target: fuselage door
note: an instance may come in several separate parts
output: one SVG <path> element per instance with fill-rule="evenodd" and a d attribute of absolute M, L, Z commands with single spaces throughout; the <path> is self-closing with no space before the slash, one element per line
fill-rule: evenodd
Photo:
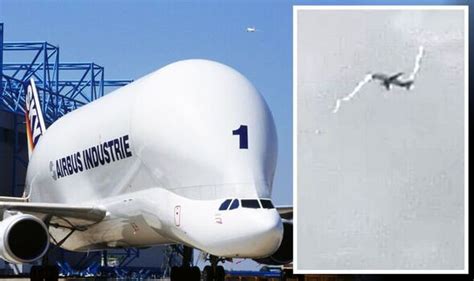
<path fill-rule="evenodd" d="M 178 228 L 180 226 L 181 214 L 181 207 L 182 206 L 179 205 L 175 206 L 174 211 L 174 218 L 175 224 Z"/>

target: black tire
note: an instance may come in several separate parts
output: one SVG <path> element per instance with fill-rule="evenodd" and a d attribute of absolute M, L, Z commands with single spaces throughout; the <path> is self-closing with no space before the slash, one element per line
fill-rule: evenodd
<path fill-rule="evenodd" d="M 59 270 L 57 266 L 44 266 L 44 280 L 47 281 L 58 281 L 59 277 Z"/>
<path fill-rule="evenodd" d="M 216 271 L 216 275 L 215 280 L 218 281 L 224 281 L 225 279 L 225 271 L 223 267 L 224 266 L 217 266 Z"/>
<path fill-rule="evenodd" d="M 42 281 L 43 279 L 43 268 L 40 266 L 32 266 L 30 270 L 30 280 L 33 281 Z"/>
<path fill-rule="evenodd" d="M 211 266 L 205 266 L 202 272 L 201 279 L 203 281 L 213 281 L 213 274 Z"/>
<path fill-rule="evenodd" d="M 187 266 L 185 267 L 181 266 L 183 267 L 180 267 L 181 273 L 181 277 L 183 281 L 186 280 L 192 280 L 191 273 L 191 268 Z"/>
<path fill-rule="evenodd" d="M 199 268 L 195 266 L 190 268 L 190 280 L 193 281 L 200 281 L 201 279 L 201 272 Z"/>
<path fill-rule="evenodd" d="M 171 269 L 170 276 L 170 281 L 182 281 L 182 277 L 183 277 L 182 271 L 180 267 L 173 266 Z"/>

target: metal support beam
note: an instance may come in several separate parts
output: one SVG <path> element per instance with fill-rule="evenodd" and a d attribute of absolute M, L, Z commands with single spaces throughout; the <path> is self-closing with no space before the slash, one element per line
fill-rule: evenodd
<path fill-rule="evenodd" d="M 3 74 L 3 27 L 4 27 L 3 23 L 0 23 L 0 93 L 3 93 L 3 78 L 2 80 Z"/>
<path fill-rule="evenodd" d="M 185 246 L 183 248 L 183 262 L 182 266 L 185 267 L 192 267 L 193 265 L 193 248 Z"/>
<path fill-rule="evenodd" d="M 17 169 L 16 157 L 18 153 L 18 138 L 17 119 L 17 114 L 13 115 L 13 143 L 14 141 L 12 148 L 12 172 L 11 177 L 12 175 L 11 182 L 12 183 L 11 190 L 11 196 L 15 196 L 16 185 Z"/>

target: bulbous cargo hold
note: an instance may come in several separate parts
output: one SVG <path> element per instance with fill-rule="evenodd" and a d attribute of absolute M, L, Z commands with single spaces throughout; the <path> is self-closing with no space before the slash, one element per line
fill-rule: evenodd
<path fill-rule="evenodd" d="M 31 201 L 66 203 L 98 201 L 103 198 L 155 187 L 164 188 L 191 199 L 215 199 L 229 196 L 247 198 L 261 197 L 266 198 L 270 197 L 277 156 L 277 140 L 274 122 L 268 106 L 253 85 L 238 72 L 222 64 L 205 60 L 186 60 L 171 64 L 77 110 L 66 115 L 54 123 L 40 140 L 31 158 L 28 169 L 26 194 L 31 194 Z"/>
<path fill-rule="evenodd" d="M 26 112 L 27 133 L 31 147 L 24 200 L 30 202 L 8 203 L 9 210 L 22 210 L 48 218 L 47 223 L 67 219 L 68 226 L 56 225 L 43 233 L 53 241 L 61 241 L 60 247 L 75 251 L 86 251 L 125 247 L 145 247 L 163 244 L 179 243 L 221 258 L 252 258 L 275 264 L 288 263 L 291 259 L 292 222 L 282 223 L 280 209 L 275 208 L 270 200 L 277 155 L 277 140 L 273 118 L 265 101 L 252 84 L 238 72 L 222 64 L 204 60 L 188 60 L 171 64 L 66 115 L 46 130 L 38 121 L 42 115 L 34 79 L 29 86 L 30 102 Z M 49 246 L 42 239 L 37 241 L 38 254 L 27 253 L 27 260 L 41 257 L 40 250 Z M 1 253 L 6 260 L 19 260 L 20 252 L 10 251 L 5 247 Z M 214 272 L 205 280 L 213 280 L 212 274 L 217 273 L 219 258 L 210 258 Z M 193 261 L 183 261 L 183 268 L 173 270 L 189 277 L 187 265 Z M 0 235 L 9 233 L 10 226 L 1 224 Z M 38 223 L 30 227 L 40 234 L 43 225 Z M 199 275 L 194 275 L 190 280 L 199 280 Z M 182 280 L 175 275 L 171 280 Z"/>

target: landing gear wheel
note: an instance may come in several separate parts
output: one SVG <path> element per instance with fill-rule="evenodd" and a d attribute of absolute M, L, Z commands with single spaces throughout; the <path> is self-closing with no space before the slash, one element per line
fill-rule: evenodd
<path fill-rule="evenodd" d="M 59 271 L 58 267 L 54 266 L 33 266 L 30 271 L 30 280 L 33 281 L 58 281 L 59 277 Z"/>
<path fill-rule="evenodd" d="M 216 269 L 216 275 L 215 280 L 218 281 L 224 281 L 225 279 L 225 271 L 223 267 L 224 266 L 217 266 Z"/>
<path fill-rule="evenodd" d="M 179 267 L 173 266 L 171 269 L 170 276 L 170 280 L 173 281 L 179 281 L 183 279 L 182 277 L 184 277 L 183 274 L 182 269 Z"/>
<path fill-rule="evenodd" d="M 58 267 L 54 266 L 44 266 L 43 271 L 45 281 L 58 281 L 59 277 L 59 271 Z"/>
<path fill-rule="evenodd" d="M 173 281 L 184 281 L 182 280 L 191 281 L 200 281 L 201 275 L 200 271 L 198 267 L 178 267 L 174 266 L 176 267 L 172 267 L 170 274 L 170 280 Z"/>
<path fill-rule="evenodd" d="M 201 272 L 199 268 L 195 266 L 190 268 L 190 276 L 192 281 L 200 281 L 201 279 Z"/>
<path fill-rule="evenodd" d="M 213 281 L 214 278 L 211 266 L 205 266 L 202 273 L 201 278 L 202 281 Z"/>
<path fill-rule="evenodd" d="M 30 270 L 30 280 L 33 281 L 42 281 L 43 279 L 43 271 L 41 266 L 32 266 Z"/>

